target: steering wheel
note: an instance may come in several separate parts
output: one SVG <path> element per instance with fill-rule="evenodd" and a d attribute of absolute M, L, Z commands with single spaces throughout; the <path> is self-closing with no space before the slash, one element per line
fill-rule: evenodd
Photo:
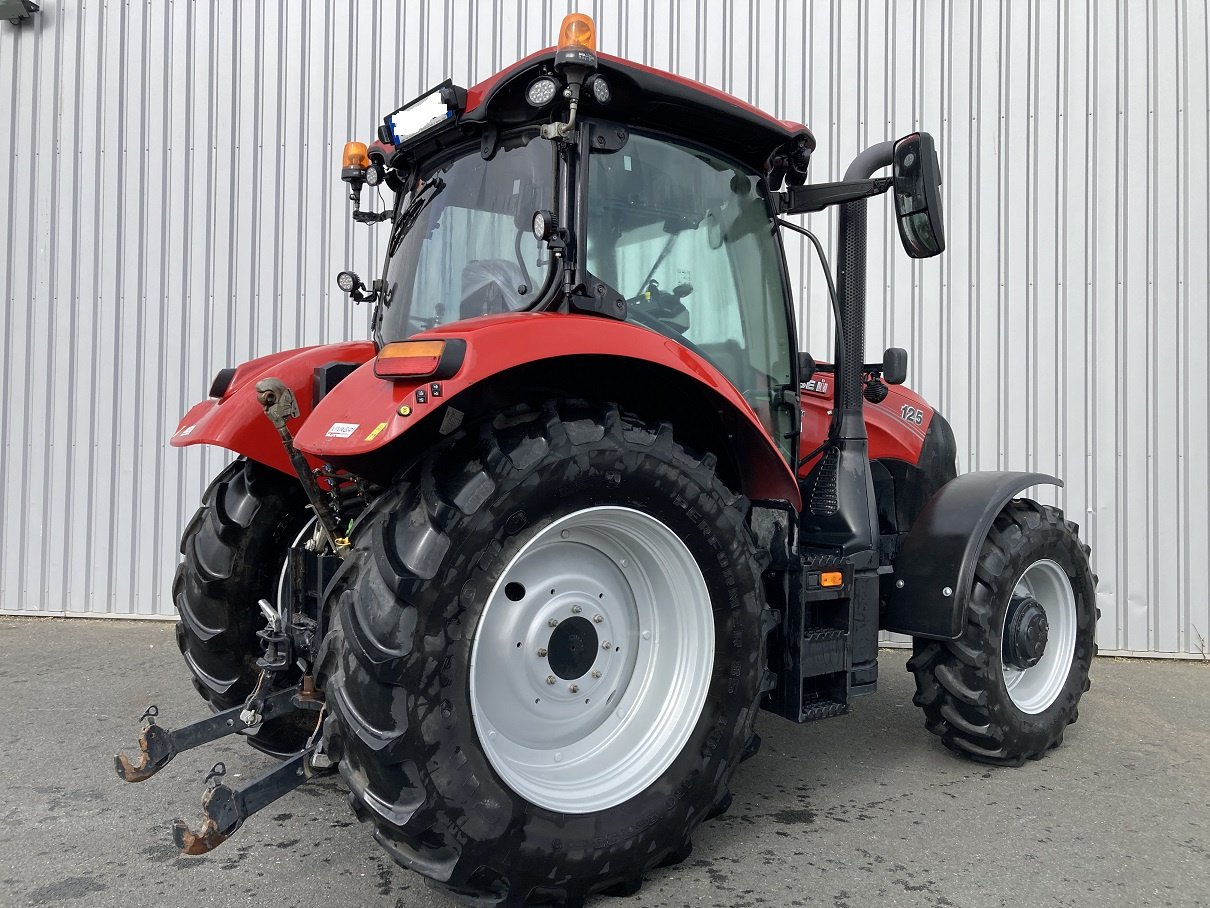
<path fill-rule="evenodd" d="M 660 290 L 658 281 L 651 279 L 643 293 L 627 300 L 628 310 L 645 316 L 649 324 L 653 322 L 662 327 L 676 332 L 676 336 L 682 336 L 690 327 L 690 313 L 681 300 L 692 292 L 692 286 L 686 283 L 678 286 L 672 293 Z"/>

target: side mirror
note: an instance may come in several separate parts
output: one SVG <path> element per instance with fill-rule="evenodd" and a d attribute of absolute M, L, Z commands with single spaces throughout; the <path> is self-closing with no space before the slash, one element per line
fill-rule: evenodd
<path fill-rule="evenodd" d="M 800 383 L 805 383 L 811 380 L 816 371 L 817 366 L 811 354 L 806 352 L 801 352 L 798 354 L 799 360 L 799 374 L 798 379 Z"/>
<path fill-rule="evenodd" d="M 939 163 L 932 135 L 922 132 L 912 134 L 897 141 L 894 146 L 893 167 L 895 206 L 901 242 L 910 257 L 925 258 L 939 255 L 945 248 L 943 214 L 940 193 L 941 180 Z"/>
<path fill-rule="evenodd" d="M 882 371 L 883 378 L 888 384 L 899 385 L 903 384 L 907 379 L 908 356 L 907 351 L 902 348 L 886 348 L 883 356 Z"/>

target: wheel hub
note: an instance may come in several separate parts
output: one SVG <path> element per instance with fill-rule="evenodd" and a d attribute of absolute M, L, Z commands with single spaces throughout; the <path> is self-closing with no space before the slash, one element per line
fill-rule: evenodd
<path fill-rule="evenodd" d="M 1049 625 L 1046 612 L 1040 603 L 1031 596 L 1014 596 L 1009 604 L 1004 635 L 1003 656 L 1006 665 L 1021 670 L 1033 667 L 1040 662 L 1045 652 L 1049 634 Z"/>
<path fill-rule="evenodd" d="M 599 651 L 599 639 L 592 622 L 582 617 L 575 616 L 561 622 L 552 634 L 547 648 L 548 653 L 547 657 L 551 671 L 560 678 L 567 680 L 579 679 L 589 672 L 597 658 Z"/>

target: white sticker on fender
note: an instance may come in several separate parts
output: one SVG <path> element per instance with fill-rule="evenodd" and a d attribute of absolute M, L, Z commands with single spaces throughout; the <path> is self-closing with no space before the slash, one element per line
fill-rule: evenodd
<path fill-rule="evenodd" d="M 351 437 L 358 428 L 360 424 L 354 424 L 337 422 L 333 424 L 326 433 L 326 437 L 333 437 L 346 438 Z"/>
<path fill-rule="evenodd" d="M 191 425 L 182 429 L 177 433 L 177 437 L 183 437 L 189 435 L 194 429 L 196 425 Z"/>

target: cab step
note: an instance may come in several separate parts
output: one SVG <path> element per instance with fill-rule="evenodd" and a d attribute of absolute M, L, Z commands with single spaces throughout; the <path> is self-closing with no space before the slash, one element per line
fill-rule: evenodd
<path fill-rule="evenodd" d="M 799 723 L 847 714 L 852 698 L 873 692 L 876 688 L 877 576 L 870 570 L 858 570 L 847 560 L 827 551 L 800 551 L 798 570 L 791 575 L 789 602 L 784 611 L 781 631 L 771 649 L 771 665 L 780 669 L 780 684 L 767 696 L 763 707 Z"/>

